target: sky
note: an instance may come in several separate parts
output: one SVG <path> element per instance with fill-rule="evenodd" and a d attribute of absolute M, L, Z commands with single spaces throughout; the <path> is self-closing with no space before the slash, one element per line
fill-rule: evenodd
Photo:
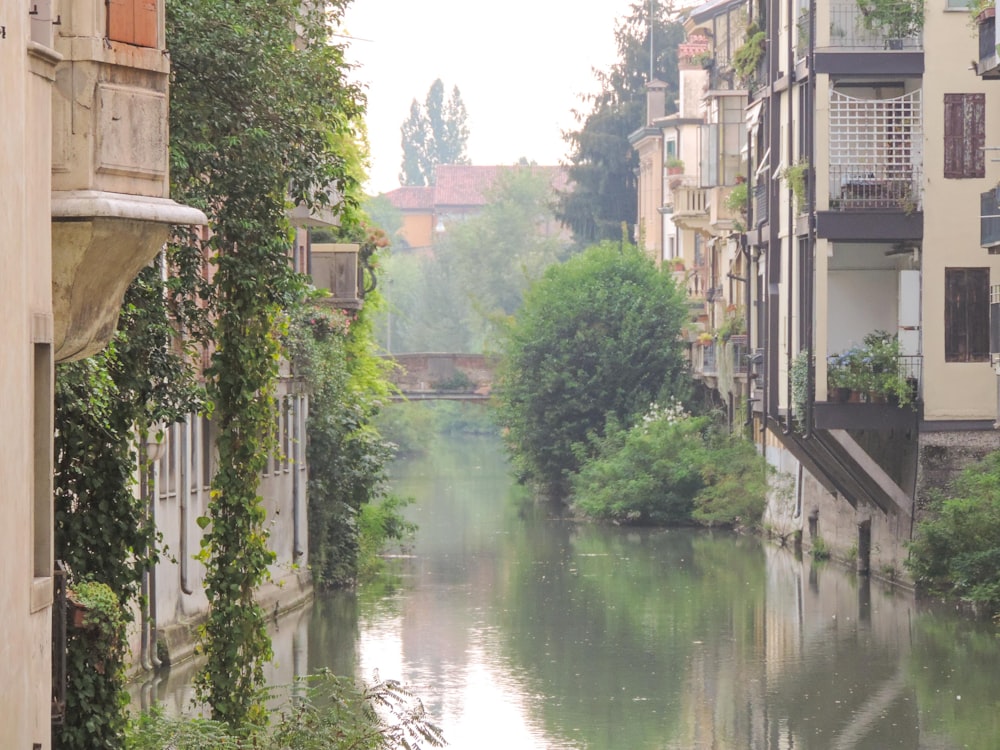
<path fill-rule="evenodd" d="M 514 164 L 522 157 L 546 166 L 565 162 L 569 146 L 562 138 L 563 131 L 578 129 L 572 110 L 590 111 L 580 96 L 598 90 L 593 69 L 606 70 L 616 61 L 614 33 L 617 18 L 629 14 L 630 0 L 509 0 L 487 3 L 464 0 L 354 0 L 345 15 L 344 30 L 350 36 L 348 60 L 360 66 L 352 72 L 354 80 L 367 86 L 368 106 L 367 123 L 371 152 L 371 169 L 367 191 L 372 195 L 397 188 L 402 154 L 400 128 L 414 98 L 422 105 L 433 80 L 441 78 L 448 98 L 457 85 L 468 114 L 468 155 L 473 165 Z"/>

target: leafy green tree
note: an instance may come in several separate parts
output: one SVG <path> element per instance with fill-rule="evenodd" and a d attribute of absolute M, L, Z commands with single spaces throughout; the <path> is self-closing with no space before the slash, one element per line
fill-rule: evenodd
<path fill-rule="evenodd" d="M 448 101 L 444 96 L 444 83 L 437 78 L 430 87 L 422 108 L 414 98 L 411 104 L 409 116 L 401 126 L 403 156 L 400 177 L 401 185 L 417 186 L 434 184 L 434 170 L 438 164 L 467 164 L 466 147 L 469 133 L 467 125 L 467 112 L 458 87 L 454 86 Z"/>
<path fill-rule="evenodd" d="M 358 149 L 346 147 L 356 141 L 364 100 L 360 87 L 347 81 L 343 46 L 330 43 L 329 30 L 342 16 L 345 2 L 302 3 L 294 0 L 177 0 L 167 4 L 167 32 L 173 67 L 171 121 L 171 171 L 174 196 L 207 212 L 211 233 L 207 238 L 189 233 L 178 242 L 170 254 L 180 272 L 180 298 L 191 298 L 190 289 L 197 290 L 211 315 L 204 317 L 204 331 L 215 345 L 206 382 L 218 429 L 218 467 L 207 516 L 198 520 L 206 529 L 201 555 L 206 564 L 206 591 L 211 605 L 202 645 L 206 660 L 198 682 L 201 697 L 211 705 L 213 716 L 236 727 L 265 720 L 260 694 L 264 662 L 272 656 L 264 615 L 253 596 L 275 555 L 267 547 L 266 515 L 258 492 L 259 478 L 273 440 L 274 390 L 278 375 L 280 313 L 299 293 L 300 283 L 287 262 L 291 231 L 286 215 L 289 202 L 315 208 L 340 198 L 348 222 L 359 195 Z M 215 263 L 214 277 L 199 280 L 196 275 L 207 257 Z"/>
<path fill-rule="evenodd" d="M 684 296 L 669 273 L 661 273 L 635 246 L 604 243 L 551 268 L 526 293 L 524 303 L 505 336 L 504 353 L 497 381 L 498 415 L 519 473 L 555 498 L 564 498 L 569 490 L 569 479 L 594 451 L 593 436 L 602 437 L 609 419 L 628 426 L 661 396 L 685 397 L 690 384 L 679 335 L 685 316 Z"/>
<path fill-rule="evenodd" d="M 540 277 L 545 268 L 568 257 L 570 242 L 559 235 L 560 227 L 552 211 L 555 196 L 551 184 L 552 170 L 518 168 L 503 171 L 487 194 L 487 203 L 480 215 L 454 226 L 436 246 L 435 253 L 454 275 L 474 314 L 473 337 L 481 344 L 490 339 L 496 324 L 511 315 L 520 307 L 525 289 Z"/>
<path fill-rule="evenodd" d="M 670 4 L 655 4 L 650 25 L 650 3 L 633 3 L 630 16 L 621 20 L 615 32 L 619 59 L 607 72 L 596 72 L 601 91 L 583 98 L 590 106 L 590 112 L 575 112 L 580 129 L 566 132 L 563 136 L 571 148 L 569 168 L 573 189 L 562 194 L 557 214 L 570 227 L 580 245 L 620 237 L 622 224 L 633 225 L 636 216 L 638 159 L 627 137 L 645 122 L 646 88 L 650 73 L 650 33 L 653 37 L 654 57 L 653 76 L 667 84 L 668 114 L 674 110 L 673 103 L 678 91 L 677 45 L 684 40 L 684 31 Z"/>
<path fill-rule="evenodd" d="M 986 606 L 994 612 L 1000 612 L 1000 452 L 993 452 L 982 461 L 962 472 L 955 484 L 954 497 L 938 500 L 930 509 L 930 517 L 919 523 L 907 563 L 919 587 L 930 593 L 956 596 Z"/>

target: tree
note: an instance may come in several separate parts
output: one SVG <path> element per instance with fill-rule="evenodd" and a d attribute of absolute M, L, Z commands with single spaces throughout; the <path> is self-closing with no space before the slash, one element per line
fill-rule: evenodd
<path fill-rule="evenodd" d="M 177 0 L 167 4 L 168 44 L 173 65 L 171 118 L 171 171 L 173 196 L 203 209 L 209 218 L 210 236 L 183 235 L 171 249 L 171 258 L 179 272 L 178 301 L 200 295 L 210 314 L 203 319 L 204 333 L 214 346 L 206 378 L 218 431 L 218 471 L 213 479 L 209 512 L 197 521 L 206 529 L 200 556 L 206 565 L 206 591 L 211 605 L 201 644 L 206 660 L 198 680 L 200 697 L 211 705 L 213 716 L 236 727 L 265 720 L 260 692 L 263 682 L 263 663 L 272 655 L 263 613 L 254 596 L 275 556 L 267 547 L 266 514 L 257 490 L 272 440 L 282 312 L 301 292 L 301 282 L 287 262 L 291 231 L 287 216 L 288 204 L 317 208 L 340 198 L 344 220 L 350 223 L 360 192 L 360 119 L 365 111 L 362 90 L 347 80 L 343 46 L 330 43 L 329 31 L 343 13 L 345 1 L 302 4 L 299 0 Z M 210 279 L 198 275 L 208 258 L 216 270 Z"/>
<path fill-rule="evenodd" d="M 480 215 L 455 225 L 437 245 L 436 253 L 456 277 L 462 294 L 468 298 L 473 314 L 474 337 L 481 342 L 488 340 L 497 323 L 516 312 L 521 306 L 523 294 L 529 284 L 540 278 L 546 267 L 567 257 L 569 242 L 559 235 L 561 229 L 552 212 L 554 198 L 552 169 L 524 167 L 503 171 L 486 196 L 487 202 Z"/>
<path fill-rule="evenodd" d="M 632 4 L 630 16 L 621 21 L 615 33 L 620 60 L 606 72 L 595 71 L 601 91 L 583 98 L 592 105 L 588 113 L 574 112 L 581 129 L 563 134 L 571 149 L 569 170 L 573 189 L 561 195 L 557 215 L 570 228 L 581 245 L 620 237 L 622 224 L 631 225 L 635 223 L 637 200 L 637 157 L 627 137 L 645 122 L 646 85 L 650 75 L 650 33 L 652 33 L 655 60 L 652 75 L 667 84 L 668 115 L 672 110 L 678 89 L 677 46 L 684 38 L 684 32 L 670 5 L 655 6 L 651 32 L 649 4 Z"/>
<path fill-rule="evenodd" d="M 434 168 L 439 164 L 467 164 L 466 145 L 468 139 L 467 114 L 459 89 L 455 86 L 448 101 L 444 100 L 444 85 L 441 79 L 435 79 L 428 92 L 422 109 L 415 98 L 412 102 L 409 115 L 401 127 L 403 156 L 400 184 L 410 186 L 434 185 Z"/>
<path fill-rule="evenodd" d="M 679 333 L 685 317 L 684 296 L 669 273 L 660 272 L 635 246 L 604 242 L 562 264 L 549 267 L 540 281 L 531 286 L 504 340 L 504 353 L 496 385 L 499 419 L 521 478 L 536 483 L 553 498 L 564 499 L 569 488 L 569 480 L 594 450 L 593 438 L 602 436 L 609 421 L 628 426 L 662 395 L 686 396 L 689 380 Z"/>

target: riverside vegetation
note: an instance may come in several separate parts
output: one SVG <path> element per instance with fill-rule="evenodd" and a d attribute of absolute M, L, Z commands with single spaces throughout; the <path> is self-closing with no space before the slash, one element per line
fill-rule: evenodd
<path fill-rule="evenodd" d="M 696 524 L 754 528 L 760 525 L 767 488 L 768 465 L 749 441 L 730 433 L 717 412 L 700 405 L 685 361 L 680 334 L 686 315 L 684 298 L 671 273 L 661 271 L 636 248 L 623 242 L 597 245 L 562 264 L 549 268 L 539 282 L 532 286 L 508 330 L 497 386 L 498 417 L 518 477 L 552 499 L 568 503 L 585 516 L 627 524 Z"/>

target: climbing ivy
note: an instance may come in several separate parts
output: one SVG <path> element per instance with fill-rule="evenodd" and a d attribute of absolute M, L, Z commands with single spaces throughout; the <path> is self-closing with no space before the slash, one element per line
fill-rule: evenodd
<path fill-rule="evenodd" d="M 179 270 L 189 274 L 207 310 L 214 350 L 205 376 L 217 426 L 219 470 L 213 479 L 209 513 L 198 521 L 206 529 L 200 554 L 206 565 L 206 590 L 211 606 L 200 644 L 207 661 L 197 680 L 200 697 L 211 705 L 213 717 L 236 727 L 262 723 L 266 715 L 260 698 L 264 663 L 272 655 L 263 615 L 253 596 L 275 556 L 268 548 L 264 509 L 258 491 L 259 477 L 273 439 L 274 390 L 278 375 L 282 313 L 302 291 L 287 258 L 293 233 L 286 217 L 289 204 L 317 208 L 338 197 L 349 210 L 356 204 L 358 192 L 357 149 L 343 149 L 345 143 L 354 143 L 364 99 L 359 88 L 347 81 L 343 47 L 329 43 L 328 31 L 343 13 L 344 3 L 301 3 L 297 0 L 177 0 L 167 5 L 168 39 L 172 62 L 171 146 L 173 189 L 176 198 L 206 210 L 210 234 L 185 236 L 170 252 Z M 197 273 L 206 259 L 214 265 L 214 275 L 199 280 Z"/>
<path fill-rule="evenodd" d="M 146 500 L 135 492 L 136 447 L 154 421 L 173 422 L 199 407 L 203 399 L 185 355 L 173 343 L 171 318 L 165 305 L 159 261 L 142 272 L 127 291 L 114 338 L 106 350 L 90 358 L 57 367 L 55 386 L 55 461 L 54 486 L 56 558 L 67 564 L 75 583 L 106 586 L 128 620 L 132 614 L 128 605 L 136 598 L 143 572 L 157 561 L 155 530 L 147 513 Z M 71 631 L 68 643 L 68 692 L 65 722 L 54 735 L 55 746 L 67 750 L 119 745 L 124 724 L 123 671 L 115 667 L 94 671 L 94 652 L 101 644 Z M 110 650 L 101 663 L 118 663 L 123 656 Z"/>

